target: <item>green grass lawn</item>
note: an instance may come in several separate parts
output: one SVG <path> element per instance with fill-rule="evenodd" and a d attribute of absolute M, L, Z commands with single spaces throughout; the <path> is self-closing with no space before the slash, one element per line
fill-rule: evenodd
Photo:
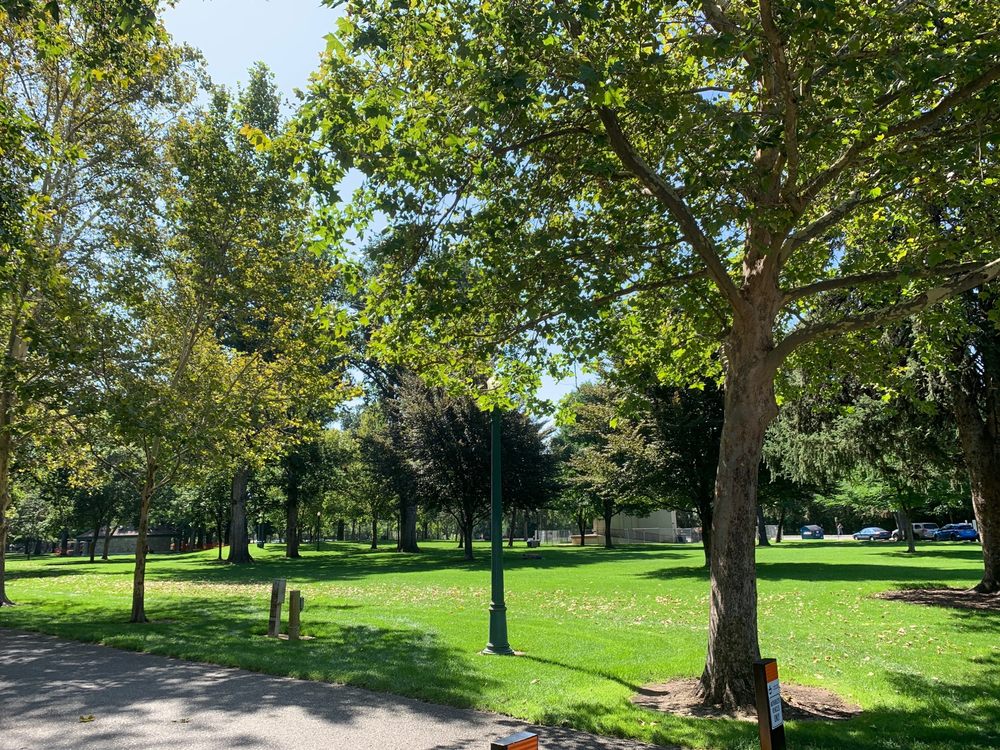
<path fill-rule="evenodd" d="M 477 546 L 478 561 L 469 565 L 451 544 L 425 544 L 424 554 L 368 553 L 361 545 L 331 544 L 318 553 L 305 548 L 301 561 L 284 560 L 280 546 L 252 550 L 259 559 L 253 566 L 234 567 L 214 562 L 214 553 L 151 556 L 147 582 L 148 625 L 128 625 L 132 561 L 126 557 L 93 564 L 74 559 L 12 560 L 8 592 L 21 606 L 0 610 L 0 624 L 115 646 L 305 678 L 348 683 L 448 704 L 498 711 L 538 723 L 562 725 L 653 742 L 720 749 L 756 746 L 756 726 L 735 721 L 675 718 L 632 706 L 628 698 L 643 684 L 699 675 L 706 645 L 708 583 L 698 546 L 634 546 L 608 551 L 598 548 L 542 548 L 541 559 L 526 558 L 522 549 L 506 552 L 510 643 L 525 655 L 515 658 L 480 656 L 488 636 L 489 548 Z M 978 580 L 981 562 L 979 546 L 953 544 L 923 545 L 913 557 L 894 544 L 785 543 L 758 551 L 761 642 L 765 655 L 778 658 L 783 681 L 826 687 L 863 706 L 864 714 L 848 722 L 791 722 L 787 729 L 790 748 L 986 749 L 1000 747 L 1000 614 L 926 607 L 872 598 L 879 591 L 913 585 L 968 586 Z M 283 576 L 307 598 L 302 631 L 316 639 L 291 644 L 265 638 L 270 580 Z"/>

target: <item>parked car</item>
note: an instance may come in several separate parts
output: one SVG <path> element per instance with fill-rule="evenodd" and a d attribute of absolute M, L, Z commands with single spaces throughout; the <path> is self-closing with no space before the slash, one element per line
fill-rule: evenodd
<path fill-rule="evenodd" d="M 855 540 L 869 541 L 878 540 L 889 540 L 891 535 L 889 531 L 879 527 L 866 527 L 852 535 Z"/>
<path fill-rule="evenodd" d="M 936 531 L 933 537 L 934 541 L 979 541 L 979 536 L 978 532 L 972 524 L 966 523 L 961 523 L 957 524 L 948 524 Z"/>
<path fill-rule="evenodd" d="M 824 539 L 824 532 L 823 528 L 817 525 L 805 525 L 800 528 L 800 539 Z"/>
<path fill-rule="evenodd" d="M 939 527 L 936 523 L 921 522 L 917 522 L 912 524 L 914 536 L 915 539 L 926 539 L 930 540 L 934 538 L 934 534 L 938 531 Z M 903 537 L 903 533 L 898 529 L 894 529 L 891 535 L 892 541 L 900 541 Z"/>

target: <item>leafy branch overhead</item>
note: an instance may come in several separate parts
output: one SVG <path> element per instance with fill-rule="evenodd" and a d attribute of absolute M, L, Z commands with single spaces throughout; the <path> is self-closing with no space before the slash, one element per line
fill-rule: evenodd
<path fill-rule="evenodd" d="M 604 320 L 626 316 L 649 337 L 666 326 L 686 340 L 711 327 L 721 336 L 736 320 L 764 316 L 777 340 L 774 367 L 803 343 L 914 313 L 997 274 L 995 241 L 969 223 L 956 234 L 933 222 L 922 209 L 959 187 L 968 199 L 997 194 L 982 155 L 993 137 L 1000 50 L 982 25 L 990 10 L 949 3 L 926 7 L 908 2 L 891 14 L 868 2 L 852 6 L 727 3 L 645 5 L 582 3 L 485 4 L 470 1 L 439 4 L 348 3 L 311 96 L 305 119 L 331 151 L 370 177 L 359 198 L 389 219 L 377 256 L 382 265 L 370 306 L 388 321 L 373 342 L 422 361 L 446 380 L 455 349 L 488 358 L 487 341 L 535 356 L 551 344 L 590 356 L 599 351 Z M 715 342 L 703 334 L 676 359 L 662 351 L 664 373 L 696 381 Z M 853 312 L 830 319 L 816 302 L 832 289 L 885 289 L 890 303 L 857 299 Z M 955 169 L 972 161 L 986 171 L 977 176 Z"/>

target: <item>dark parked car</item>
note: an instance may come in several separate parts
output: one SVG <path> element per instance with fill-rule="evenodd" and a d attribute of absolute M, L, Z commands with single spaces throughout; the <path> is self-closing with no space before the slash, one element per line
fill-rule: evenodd
<path fill-rule="evenodd" d="M 805 525 L 800 528 L 800 533 L 801 539 L 824 539 L 824 532 L 823 528 L 817 525 Z"/>
<path fill-rule="evenodd" d="M 970 524 L 964 522 L 959 524 L 947 524 L 935 532 L 933 539 L 936 541 L 979 541 L 979 536 L 978 531 Z"/>
<path fill-rule="evenodd" d="M 852 535 L 855 540 L 871 541 L 872 540 L 890 540 L 890 532 L 879 527 L 866 527 Z"/>

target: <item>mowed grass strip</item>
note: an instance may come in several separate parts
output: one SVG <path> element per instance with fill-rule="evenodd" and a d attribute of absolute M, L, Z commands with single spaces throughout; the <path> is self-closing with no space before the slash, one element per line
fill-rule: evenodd
<path fill-rule="evenodd" d="M 258 561 L 242 568 L 215 562 L 215 552 L 151 556 L 147 582 L 147 625 L 129 625 L 132 560 L 126 557 L 93 564 L 75 559 L 10 560 L 8 592 L 20 606 L 0 610 L 0 626 L 28 629 L 85 641 L 302 678 L 352 684 L 441 703 L 507 713 L 531 722 L 571 727 L 658 743 L 722 749 L 755 747 L 756 726 L 736 721 L 676 718 L 633 706 L 628 699 L 641 685 L 700 674 L 707 635 L 708 581 L 697 546 L 670 545 L 603 548 L 542 548 L 540 560 L 526 557 L 523 549 L 505 550 L 510 643 L 525 656 L 508 658 L 479 655 L 486 642 L 489 595 L 489 547 L 477 544 L 477 561 L 467 564 L 451 543 L 424 544 L 420 556 L 367 551 L 363 545 L 337 544 L 303 549 L 302 560 L 285 560 L 281 545 L 252 550 Z M 900 546 L 846 542 L 801 542 L 757 550 L 762 651 L 778 659 L 783 680 L 828 688 L 863 706 L 864 714 L 848 722 L 792 722 L 787 729 L 790 748 L 985 749 L 1000 747 L 1000 614 L 926 607 L 874 598 L 876 592 L 908 586 L 970 586 L 979 579 L 980 547 L 960 544 L 922 545 L 916 555 L 906 555 Z M 304 593 L 303 632 L 315 639 L 292 644 L 265 638 L 270 581 L 281 576 Z"/>

